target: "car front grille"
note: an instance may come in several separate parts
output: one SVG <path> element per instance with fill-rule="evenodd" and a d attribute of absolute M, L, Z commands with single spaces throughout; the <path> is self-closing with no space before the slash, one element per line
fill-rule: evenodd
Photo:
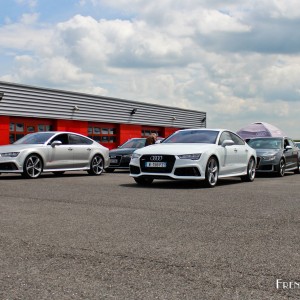
<path fill-rule="evenodd" d="M 120 155 L 116 156 L 114 156 L 109 159 L 111 159 L 110 166 L 119 166 L 121 161 L 122 156 Z M 112 160 L 116 160 L 116 162 L 112 162 Z"/>
<path fill-rule="evenodd" d="M 200 172 L 199 172 L 198 168 L 194 167 L 184 167 L 180 168 L 176 168 L 175 172 L 173 173 L 177 176 L 200 176 Z"/>
<path fill-rule="evenodd" d="M 273 171 L 273 165 L 261 165 L 259 168 L 260 171 Z"/>
<path fill-rule="evenodd" d="M 140 168 L 135 166 L 130 165 L 130 173 L 133 174 L 140 174 Z"/>
<path fill-rule="evenodd" d="M 259 167 L 261 158 L 259 157 L 257 157 L 257 160 L 256 169 L 260 168 Z"/>
<path fill-rule="evenodd" d="M 142 172 L 149 173 L 171 173 L 173 169 L 175 162 L 176 159 L 174 155 L 158 155 L 154 154 L 156 155 L 143 155 L 140 159 L 140 164 Z M 158 157 L 159 157 L 159 161 L 154 161 L 157 162 L 162 163 L 166 163 L 166 167 L 148 167 L 147 168 L 146 163 L 151 162 L 153 162 L 153 157 L 157 158 Z"/>
<path fill-rule="evenodd" d="M 18 170 L 17 166 L 13 163 L 9 162 L 5 163 L 0 163 L 0 172 L 3 171 L 14 171 Z"/>

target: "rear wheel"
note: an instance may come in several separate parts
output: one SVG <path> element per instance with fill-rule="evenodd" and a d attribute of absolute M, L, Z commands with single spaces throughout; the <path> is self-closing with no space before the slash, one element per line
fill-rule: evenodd
<path fill-rule="evenodd" d="M 277 167 L 277 173 L 276 173 L 278 177 L 283 177 L 285 174 L 285 162 L 283 158 L 281 158 L 279 163 Z"/>
<path fill-rule="evenodd" d="M 137 184 L 145 186 L 150 185 L 152 184 L 153 180 L 152 178 L 144 178 L 138 177 L 140 178 L 134 178 L 134 179 Z"/>
<path fill-rule="evenodd" d="M 248 163 L 247 171 L 247 175 L 243 176 L 241 176 L 241 180 L 245 182 L 250 182 L 254 181 L 255 175 L 255 162 L 254 158 L 251 157 Z"/>
<path fill-rule="evenodd" d="M 24 163 L 22 176 L 26 178 L 33 179 L 34 179 L 38 178 L 41 174 L 43 169 L 43 165 L 42 160 L 39 155 L 33 154 L 31 154 L 26 158 Z"/>
<path fill-rule="evenodd" d="M 103 159 L 101 155 L 96 155 L 92 158 L 90 166 L 90 171 L 89 169 L 88 174 L 93 175 L 101 175 L 103 171 L 104 167 L 104 163 Z"/>
<path fill-rule="evenodd" d="M 219 170 L 218 163 L 217 159 L 214 157 L 210 157 L 207 163 L 205 175 L 205 184 L 206 186 L 211 188 L 216 186 L 218 179 L 218 174 Z"/>

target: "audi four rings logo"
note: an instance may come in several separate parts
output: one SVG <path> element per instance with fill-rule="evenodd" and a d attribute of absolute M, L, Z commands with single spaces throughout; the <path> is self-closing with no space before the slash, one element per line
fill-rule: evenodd
<path fill-rule="evenodd" d="M 164 158 L 161 156 L 151 156 L 150 159 L 152 161 L 160 161 Z"/>

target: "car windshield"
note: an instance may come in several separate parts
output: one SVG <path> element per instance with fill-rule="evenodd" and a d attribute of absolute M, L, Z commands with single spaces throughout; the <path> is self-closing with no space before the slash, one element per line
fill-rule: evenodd
<path fill-rule="evenodd" d="M 211 130 L 186 130 L 184 131 L 180 131 L 176 132 L 172 135 L 166 139 L 165 139 L 163 143 L 202 143 L 215 144 L 219 131 Z"/>
<path fill-rule="evenodd" d="M 281 149 L 283 146 L 282 142 L 283 143 L 282 139 L 278 138 L 256 138 L 258 139 L 253 139 L 249 141 L 248 140 L 248 145 L 253 148 L 256 149 Z"/>
<path fill-rule="evenodd" d="M 18 140 L 13 144 L 44 144 L 48 139 L 52 137 L 55 133 L 47 132 L 43 132 L 45 133 L 37 133 L 29 134 Z"/>
<path fill-rule="evenodd" d="M 121 145 L 119 148 L 140 148 L 145 147 L 145 143 L 146 139 L 134 139 L 130 140 Z"/>

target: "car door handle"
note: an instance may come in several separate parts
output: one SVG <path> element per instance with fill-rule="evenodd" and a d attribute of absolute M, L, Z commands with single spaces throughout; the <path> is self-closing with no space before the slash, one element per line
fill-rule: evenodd
<path fill-rule="evenodd" d="M 74 149 L 72 148 L 68 148 L 69 151 L 72 151 Z"/>
<path fill-rule="evenodd" d="M 246 149 L 245 152 L 248 152 L 248 149 Z"/>
<path fill-rule="evenodd" d="M 87 148 L 87 151 L 91 151 L 91 148 Z"/>
<path fill-rule="evenodd" d="M 235 149 L 233 150 L 236 152 L 239 150 Z"/>

